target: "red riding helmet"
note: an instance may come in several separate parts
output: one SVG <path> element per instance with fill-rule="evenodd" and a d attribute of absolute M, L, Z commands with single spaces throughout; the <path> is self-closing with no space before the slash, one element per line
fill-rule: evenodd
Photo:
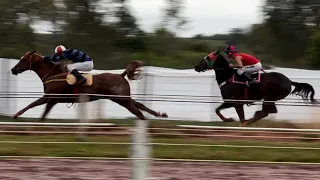
<path fill-rule="evenodd" d="M 225 53 L 229 54 L 227 55 L 234 53 L 238 52 L 237 51 L 236 49 L 233 45 L 229 45 L 225 50 Z"/>
<path fill-rule="evenodd" d="M 55 49 L 55 54 L 62 55 L 62 53 L 67 49 L 62 45 L 58 45 Z"/>

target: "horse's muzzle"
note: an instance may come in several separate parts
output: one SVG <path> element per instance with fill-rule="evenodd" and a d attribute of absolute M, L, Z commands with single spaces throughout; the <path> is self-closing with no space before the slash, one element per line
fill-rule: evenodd
<path fill-rule="evenodd" d="M 21 71 L 20 69 L 11 69 L 12 74 L 15 75 L 17 75 L 22 72 Z"/>
<path fill-rule="evenodd" d="M 198 66 L 194 66 L 195 71 L 197 72 L 201 72 L 200 67 Z"/>

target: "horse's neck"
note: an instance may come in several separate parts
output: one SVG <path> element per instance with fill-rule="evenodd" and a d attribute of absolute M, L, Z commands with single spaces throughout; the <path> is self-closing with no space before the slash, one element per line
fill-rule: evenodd
<path fill-rule="evenodd" d="M 231 68 L 223 70 L 219 69 L 221 70 L 216 70 L 215 72 L 217 83 L 220 84 L 228 80 L 233 76 L 234 72 L 235 71 Z"/>
<path fill-rule="evenodd" d="M 46 76 L 52 76 L 61 73 L 63 73 L 63 70 L 57 66 L 55 67 L 56 66 L 52 63 L 50 62 L 40 61 L 38 62 L 34 62 L 36 63 L 32 64 L 31 70 L 32 70 L 38 75 L 40 79 L 42 79 Z"/>

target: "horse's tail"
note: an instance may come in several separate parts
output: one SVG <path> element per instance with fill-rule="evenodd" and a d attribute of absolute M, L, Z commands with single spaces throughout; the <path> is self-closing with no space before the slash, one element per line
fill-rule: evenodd
<path fill-rule="evenodd" d="M 131 80 L 136 80 L 140 78 L 141 74 L 141 70 L 140 67 L 144 64 L 140 61 L 134 60 L 136 61 L 133 61 L 129 64 L 128 65 L 126 68 L 126 70 L 120 75 L 124 78 L 127 74 L 128 79 Z"/>
<path fill-rule="evenodd" d="M 312 85 L 311 85 L 307 83 L 303 83 L 293 82 L 291 84 L 296 87 L 295 88 L 291 93 L 291 94 L 301 96 L 303 100 L 307 100 L 312 102 L 313 103 L 318 103 L 316 99 L 314 99 L 315 91 Z"/>

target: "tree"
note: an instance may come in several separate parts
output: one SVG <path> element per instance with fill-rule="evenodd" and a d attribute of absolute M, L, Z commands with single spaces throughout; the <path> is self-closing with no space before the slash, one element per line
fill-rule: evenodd
<path fill-rule="evenodd" d="M 320 4 L 318 0 L 266 0 L 263 10 L 265 18 L 264 26 L 269 32 L 267 37 L 271 39 L 273 42 L 269 41 L 265 39 L 268 43 L 268 50 L 273 53 L 277 57 L 288 62 L 293 62 L 298 59 L 303 57 L 306 49 L 307 44 L 311 31 L 319 26 L 319 12 Z"/>
<path fill-rule="evenodd" d="M 320 67 L 320 29 L 318 30 L 316 30 L 312 36 L 311 36 L 309 41 L 307 50 L 306 51 L 306 59 L 309 60 L 311 65 L 313 66 Z"/>
<path fill-rule="evenodd" d="M 307 25 L 313 28 L 315 28 L 319 27 L 320 19 L 320 5 L 319 0 L 266 0 L 266 4 L 264 5 L 263 9 L 265 16 L 270 17 L 274 15 L 273 12 L 276 11 L 281 11 L 282 14 L 287 18 L 289 22 L 296 24 L 302 24 Z"/>
<path fill-rule="evenodd" d="M 187 18 L 182 15 L 183 5 L 183 0 L 166 0 L 167 4 L 166 8 L 164 10 L 164 16 L 161 24 L 161 28 L 177 29 L 178 30 L 182 29 L 186 24 L 187 22 Z"/>
<path fill-rule="evenodd" d="M 0 36 L 1 40 L 0 51 L 2 57 L 11 57 L 20 58 L 22 54 L 32 49 L 36 48 L 34 29 L 32 27 L 35 23 L 43 20 L 47 20 L 53 17 L 54 11 L 55 9 L 53 0 L 44 0 L 38 1 L 26 0 L 24 1 L 13 0 L 9 1 L 0 1 Z"/>

